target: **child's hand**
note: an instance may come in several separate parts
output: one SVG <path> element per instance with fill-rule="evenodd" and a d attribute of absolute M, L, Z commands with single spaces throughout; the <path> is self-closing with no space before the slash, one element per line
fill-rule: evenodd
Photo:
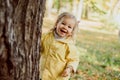
<path fill-rule="evenodd" d="M 65 69 L 61 75 L 62 77 L 66 77 L 71 73 L 72 69 L 69 67 Z"/>

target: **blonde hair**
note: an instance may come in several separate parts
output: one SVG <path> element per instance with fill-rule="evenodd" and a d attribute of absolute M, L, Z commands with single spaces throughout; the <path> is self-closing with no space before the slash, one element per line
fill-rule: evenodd
<path fill-rule="evenodd" d="M 67 12 L 64 12 L 62 13 L 58 16 L 57 21 L 56 21 L 53 29 L 51 30 L 54 31 L 55 31 L 57 26 L 57 24 L 59 24 L 63 21 L 65 17 L 73 19 L 75 21 L 75 25 L 72 32 L 71 38 L 74 38 L 75 37 L 75 33 L 78 31 L 76 31 L 78 27 L 78 22 L 75 16 Z"/>

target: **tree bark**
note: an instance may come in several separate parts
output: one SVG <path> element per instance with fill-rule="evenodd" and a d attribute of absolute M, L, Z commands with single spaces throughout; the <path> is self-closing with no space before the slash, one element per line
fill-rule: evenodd
<path fill-rule="evenodd" d="M 0 80 L 39 80 L 39 68 L 40 50 L 41 30 L 45 9 L 45 0 L 0 0 Z"/>

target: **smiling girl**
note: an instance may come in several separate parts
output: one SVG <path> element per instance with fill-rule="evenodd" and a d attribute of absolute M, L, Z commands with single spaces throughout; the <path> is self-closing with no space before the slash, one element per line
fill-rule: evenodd
<path fill-rule="evenodd" d="M 47 33 L 42 35 L 42 48 L 40 62 L 40 79 L 43 80 L 69 80 L 71 74 L 74 73 L 75 73 L 76 70 L 79 62 L 79 55 L 75 46 L 73 38 L 74 38 L 75 33 L 78 23 L 75 17 L 76 16 L 74 16 L 69 13 L 65 12 L 59 15 L 54 27 L 51 31 Z"/>

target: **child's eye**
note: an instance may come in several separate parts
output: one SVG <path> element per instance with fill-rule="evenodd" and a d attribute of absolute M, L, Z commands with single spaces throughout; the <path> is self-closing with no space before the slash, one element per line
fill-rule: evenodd
<path fill-rule="evenodd" d="M 68 28 L 73 28 L 70 26 L 68 26 Z"/>
<path fill-rule="evenodd" d="M 65 25 L 65 23 L 61 23 L 64 25 Z"/>

